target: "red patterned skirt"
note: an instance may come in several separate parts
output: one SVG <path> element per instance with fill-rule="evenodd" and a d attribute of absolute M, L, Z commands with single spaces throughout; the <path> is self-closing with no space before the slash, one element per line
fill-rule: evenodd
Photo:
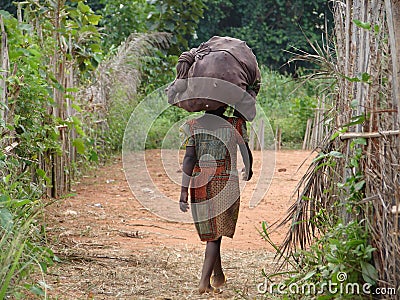
<path fill-rule="evenodd" d="M 232 238 L 234 234 L 238 217 L 240 202 L 240 197 L 239 180 L 237 174 L 227 174 L 223 166 L 211 168 L 202 167 L 201 170 L 197 164 L 192 174 L 199 174 L 192 178 L 192 188 L 190 189 L 191 203 L 191 209 L 196 229 L 202 241 L 209 241 L 216 240 L 222 236 L 226 236 Z"/>

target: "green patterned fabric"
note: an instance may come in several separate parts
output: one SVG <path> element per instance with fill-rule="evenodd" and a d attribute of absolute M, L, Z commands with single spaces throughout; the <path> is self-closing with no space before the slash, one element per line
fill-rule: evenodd
<path fill-rule="evenodd" d="M 182 144 L 187 147 L 195 147 L 196 153 L 196 163 L 192 175 L 190 194 L 192 204 L 191 209 L 197 231 L 202 241 L 208 241 L 217 239 L 222 236 L 233 237 L 238 216 L 240 201 L 240 196 L 239 181 L 237 167 L 237 145 L 248 142 L 248 139 L 245 122 L 241 119 L 232 117 L 221 123 L 221 126 L 213 130 L 206 129 L 204 125 L 196 119 L 188 121 L 180 128 L 181 132 Z"/>

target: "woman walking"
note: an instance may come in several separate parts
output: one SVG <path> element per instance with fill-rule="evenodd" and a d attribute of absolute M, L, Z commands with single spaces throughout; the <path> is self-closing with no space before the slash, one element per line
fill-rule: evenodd
<path fill-rule="evenodd" d="M 203 116 L 186 122 L 181 128 L 183 143 L 186 147 L 186 151 L 183 162 L 183 173 L 180 200 L 180 209 L 184 212 L 188 211 L 189 185 L 190 191 L 191 209 L 196 229 L 201 240 L 207 242 L 199 287 L 199 293 L 209 292 L 214 293 L 220 292 L 219 288 L 225 284 L 226 278 L 222 268 L 220 250 L 222 236 L 233 237 L 239 212 L 240 198 L 239 180 L 237 168 L 237 148 L 238 144 L 245 166 L 245 180 L 250 180 L 252 176 L 252 155 L 248 145 L 248 139 L 245 121 L 239 117 L 228 117 L 224 115 L 227 106 L 223 106 L 215 110 L 206 112 Z"/>

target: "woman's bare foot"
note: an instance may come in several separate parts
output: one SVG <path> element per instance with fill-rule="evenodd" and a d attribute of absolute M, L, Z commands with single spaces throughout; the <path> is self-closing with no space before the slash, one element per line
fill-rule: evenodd
<path fill-rule="evenodd" d="M 209 285 L 205 287 L 200 286 L 198 290 L 200 294 L 208 293 L 215 294 L 219 294 L 221 291 L 219 289 L 215 288 L 210 285 Z"/>
<path fill-rule="evenodd" d="M 219 273 L 221 274 L 212 275 L 210 279 L 210 283 L 212 287 L 216 288 L 221 287 L 226 283 L 226 275 L 225 277 L 224 273 Z"/>

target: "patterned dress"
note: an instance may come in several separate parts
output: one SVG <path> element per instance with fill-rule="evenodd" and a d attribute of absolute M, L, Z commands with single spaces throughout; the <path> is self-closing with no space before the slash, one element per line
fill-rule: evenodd
<path fill-rule="evenodd" d="M 238 173 L 237 166 L 237 145 L 247 143 L 248 139 L 245 122 L 241 118 L 231 117 L 225 120 L 222 125 L 214 130 L 210 130 L 204 127 L 198 119 L 194 119 L 186 122 L 181 128 L 182 139 L 184 146 L 194 146 L 196 151 L 196 163 L 192 174 L 190 190 L 191 205 L 191 209 L 196 229 L 202 241 L 210 241 L 215 240 L 222 236 L 233 237 L 238 217 L 240 201 L 240 194 Z"/>

